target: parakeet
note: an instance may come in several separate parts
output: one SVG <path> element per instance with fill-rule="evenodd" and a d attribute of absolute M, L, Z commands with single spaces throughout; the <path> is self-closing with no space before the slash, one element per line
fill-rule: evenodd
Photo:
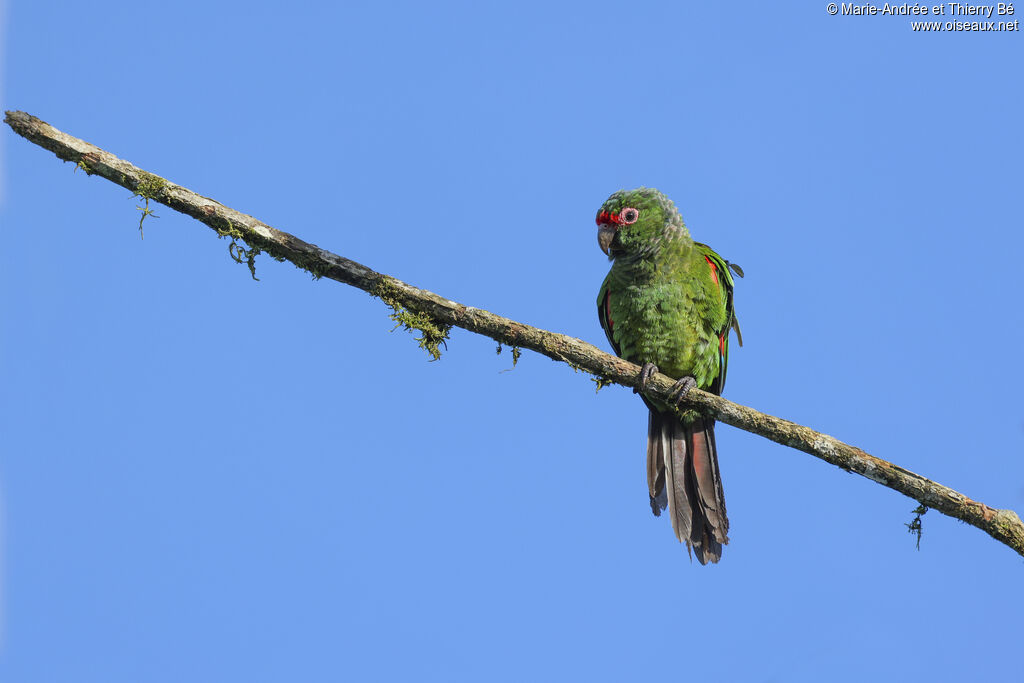
<path fill-rule="evenodd" d="M 742 342 L 734 312 L 732 270 L 742 277 L 742 270 L 722 258 L 709 247 L 693 240 L 673 202 L 656 189 L 643 188 L 613 193 L 601 207 L 596 217 L 599 245 L 613 263 L 597 299 L 599 320 L 613 349 L 620 357 L 643 366 L 640 384 L 641 391 L 652 373 L 658 371 L 680 379 L 673 390 L 676 400 L 694 386 L 719 395 L 725 384 L 730 328 L 735 329 L 740 346 Z M 714 438 L 714 421 L 693 410 L 683 410 L 681 418 L 669 405 L 645 399 L 649 412 L 647 455 L 647 473 L 651 510 L 658 517 L 667 506 L 676 537 L 692 549 L 701 564 L 719 562 L 729 527 Z"/>

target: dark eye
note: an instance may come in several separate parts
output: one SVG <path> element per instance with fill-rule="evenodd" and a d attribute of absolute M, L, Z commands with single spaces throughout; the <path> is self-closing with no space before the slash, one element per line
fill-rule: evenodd
<path fill-rule="evenodd" d="M 620 213 L 620 219 L 623 224 L 631 224 L 637 221 L 639 214 L 637 209 L 630 207 L 625 207 Z"/>

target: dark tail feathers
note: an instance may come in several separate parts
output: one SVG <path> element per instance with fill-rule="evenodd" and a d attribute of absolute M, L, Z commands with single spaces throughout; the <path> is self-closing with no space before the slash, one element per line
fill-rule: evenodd
<path fill-rule="evenodd" d="M 676 415 L 670 412 L 658 412 L 651 410 L 649 420 L 647 463 L 650 504 L 656 517 L 667 507 L 677 539 L 691 547 L 701 565 L 709 562 L 716 563 L 721 559 L 722 545 L 728 543 L 728 523 L 714 437 L 714 420 L 700 418 L 685 427 Z"/>

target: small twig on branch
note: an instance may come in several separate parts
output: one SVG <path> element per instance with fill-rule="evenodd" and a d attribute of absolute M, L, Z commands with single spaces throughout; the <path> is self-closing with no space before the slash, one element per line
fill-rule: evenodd
<path fill-rule="evenodd" d="M 420 344 L 436 357 L 452 325 L 485 336 L 512 347 L 529 349 L 593 374 L 602 384 L 613 383 L 632 388 L 637 385 L 640 368 L 579 339 L 535 328 L 478 308 L 462 305 L 375 271 L 271 227 L 258 220 L 138 168 L 89 143 L 73 137 L 24 112 L 6 112 L 5 122 L 18 134 L 93 175 L 98 175 L 139 195 L 197 219 L 217 231 L 219 235 L 243 240 L 250 246 L 244 253 L 252 269 L 254 256 L 262 250 L 278 260 L 287 260 L 317 277 L 324 277 L 348 284 L 379 297 L 392 308 L 395 321 L 422 332 Z M 1024 524 L 1014 511 L 992 508 L 928 479 L 812 429 L 755 410 L 695 388 L 686 395 L 685 402 L 720 421 L 812 455 L 841 468 L 856 473 L 906 495 L 924 506 L 971 524 L 1024 556 Z M 648 382 L 649 397 L 667 401 L 674 379 L 659 373 Z"/>

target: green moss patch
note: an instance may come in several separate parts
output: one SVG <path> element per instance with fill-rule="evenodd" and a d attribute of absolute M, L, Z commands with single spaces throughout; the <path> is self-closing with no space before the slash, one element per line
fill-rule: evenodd
<path fill-rule="evenodd" d="M 446 345 L 451 326 L 437 321 L 425 313 L 411 311 L 401 304 L 398 298 L 398 291 L 389 277 L 383 275 L 378 282 L 371 294 L 379 299 L 394 311 L 388 317 L 397 323 L 392 330 L 402 327 L 407 331 L 417 330 L 422 335 L 415 338 L 421 348 L 425 350 L 432 358 L 432 362 L 441 358 L 440 345 Z"/>

